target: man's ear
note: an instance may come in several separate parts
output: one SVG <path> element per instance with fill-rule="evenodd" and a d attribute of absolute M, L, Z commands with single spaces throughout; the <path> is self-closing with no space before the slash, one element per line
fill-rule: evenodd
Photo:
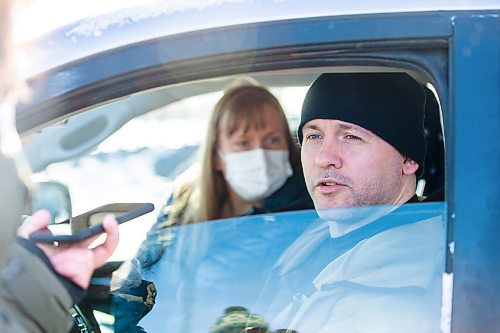
<path fill-rule="evenodd" d="M 403 174 L 408 175 L 415 174 L 419 167 L 419 164 L 413 160 L 407 157 L 405 157 L 405 159 L 403 163 L 403 167 L 402 170 Z"/>

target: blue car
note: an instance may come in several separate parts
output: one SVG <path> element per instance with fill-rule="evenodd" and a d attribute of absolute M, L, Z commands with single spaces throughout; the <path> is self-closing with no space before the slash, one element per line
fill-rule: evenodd
<path fill-rule="evenodd" d="M 84 19 L 48 33 L 26 47 L 32 61 L 27 81 L 33 96 L 17 106 L 17 127 L 25 142 L 25 152 L 40 186 L 34 201 L 35 208 L 49 208 L 54 218 L 52 230 L 77 231 L 99 222 L 96 213 L 108 212 L 121 213 L 139 202 L 154 202 L 156 210 L 121 226 L 120 246 L 110 262 L 95 273 L 87 298 L 72 310 L 75 321 L 74 331 L 105 332 L 401 332 L 393 321 L 397 311 L 379 309 L 358 317 L 338 304 L 336 311 L 329 301 L 304 315 L 306 324 L 296 324 L 288 315 L 310 301 L 320 274 L 328 265 L 334 246 L 322 236 L 329 231 L 313 209 L 260 214 L 160 228 L 157 222 L 173 189 L 200 168 L 197 158 L 212 109 L 224 90 L 239 80 L 252 80 L 270 89 L 282 103 L 291 128 L 297 128 L 302 101 L 309 86 L 321 73 L 406 72 L 424 87 L 428 97 L 425 126 L 428 146 L 424 173 L 418 180 L 417 195 L 427 197 L 440 190 L 442 195 L 435 202 L 412 204 L 400 211 L 399 223 L 406 224 L 418 219 L 436 219 L 439 231 L 430 231 L 436 242 L 435 252 L 426 258 L 437 263 L 433 287 L 440 298 L 421 303 L 417 314 L 424 314 L 433 325 L 414 325 L 408 332 L 497 332 L 500 325 L 500 250 L 497 244 L 500 233 L 499 181 L 495 180 L 500 167 L 500 3 L 496 1 L 438 1 L 428 4 L 417 1 L 405 2 L 285 1 L 225 1 L 148 4 Z M 358 290 L 356 306 L 370 306 L 366 290 Z M 337 284 L 326 292 L 339 298 L 345 284 Z M 136 256 L 144 247 L 149 250 L 147 265 Z M 403 277 L 380 268 L 396 285 Z M 113 202 L 121 205 L 92 210 Z M 359 319 L 352 322 L 338 320 L 352 316 Z M 320 322 L 336 322 L 331 326 L 316 326 Z M 413 262 L 407 262 L 409 273 Z"/>

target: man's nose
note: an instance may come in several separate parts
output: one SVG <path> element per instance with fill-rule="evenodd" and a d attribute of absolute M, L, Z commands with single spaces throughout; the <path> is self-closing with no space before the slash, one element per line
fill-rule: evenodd
<path fill-rule="evenodd" d="M 340 147 L 338 143 L 334 140 L 327 140 L 329 141 L 324 140 L 318 153 L 316 159 L 316 163 L 319 167 L 323 168 L 327 168 L 332 166 L 338 169 L 342 167 L 342 161 Z"/>

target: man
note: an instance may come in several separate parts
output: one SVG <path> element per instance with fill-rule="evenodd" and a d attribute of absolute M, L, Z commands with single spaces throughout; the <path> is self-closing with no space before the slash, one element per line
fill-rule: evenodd
<path fill-rule="evenodd" d="M 301 156 L 307 187 L 321 220 L 300 237 L 281 257 L 276 267 L 278 281 L 270 282 L 276 292 L 269 313 L 273 315 L 273 310 L 280 309 L 271 321 L 274 326 L 294 329 L 301 333 L 340 332 L 438 332 L 440 327 L 441 277 L 444 270 L 444 246 L 445 242 L 442 209 L 435 204 L 401 205 L 419 201 L 415 194 L 417 176 L 422 170 L 426 149 L 423 123 L 424 119 L 425 94 L 423 88 L 406 73 L 339 73 L 321 75 L 311 86 L 304 101 L 298 135 L 302 147 Z"/>
<path fill-rule="evenodd" d="M 88 248 L 92 239 L 73 245 L 55 247 L 44 245 L 35 245 L 27 239 L 30 234 L 46 227 L 50 220 L 48 213 L 44 211 L 37 212 L 20 227 L 21 215 L 27 202 L 27 187 L 24 183 L 29 183 L 29 176 L 20 154 L 21 144 L 14 125 L 14 106 L 18 92 L 16 88 L 15 73 L 12 58 L 13 53 L 10 36 L 11 2 L 6 0 L 0 0 L 0 225 L 2 229 L 0 233 L 0 332 L 48 332 L 52 333 L 67 332 L 71 326 L 72 320 L 69 310 L 71 306 L 79 301 L 84 296 L 84 289 L 88 287 L 94 269 L 104 264 L 116 247 L 118 240 L 118 227 L 115 219 L 111 216 L 105 217 L 104 226 L 108 236 L 103 244 L 93 249 Z"/>

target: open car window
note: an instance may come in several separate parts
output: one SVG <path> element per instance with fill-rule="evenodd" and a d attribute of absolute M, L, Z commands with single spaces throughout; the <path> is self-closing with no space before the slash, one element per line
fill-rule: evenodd
<path fill-rule="evenodd" d="M 198 94 L 186 91 L 171 99 L 171 103 L 152 109 L 136 110 L 107 137 L 79 153 L 67 152 L 71 158 L 53 163 L 34 177 L 64 184 L 68 187 L 75 215 L 112 200 L 119 202 L 154 202 L 156 211 L 122 226 L 120 245 L 111 260 L 121 267 L 105 278 L 95 277 L 94 282 L 111 286 L 112 294 L 104 299 L 94 299 L 92 315 L 97 321 L 102 331 L 133 332 L 140 327 L 148 333 L 168 326 L 171 332 L 211 332 L 227 321 L 245 318 L 265 332 L 293 329 L 297 332 L 319 332 L 323 329 L 345 330 L 355 320 L 366 330 L 373 316 L 383 317 L 387 313 L 377 307 L 382 297 L 384 306 L 412 308 L 410 318 L 404 312 L 396 323 L 390 317 L 385 321 L 409 331 L 422 318 L 430 318 L 423 324 L 434 330 L 442 315 L 442 280 L 446 265 L 446 203 L 414 203 L 399 207 L 350 208 L 343 214 L 362 221 L 371 216 L 375 222 L 358 226 L 352 221 L 343 229 L 328 221 L 321 220 L 314 210 L 255 215 L 169 227 L 155 221 L 161 210 L 176 187 L 194 177 L 199 170 L 199 154 L 213 106 L 222 95 L 220 90 Z M 444 145 L 442 133 L 441 112 L 433 87 L 427 90 L 429 101 L 425 128 L 429 145 L 423 177 L 418 182 L 417 193 L 423 197 L 430 195 L 444 184 Z M 295 129 L 299 121 L 300 107 L 308 86 L 304 84 L 269 88 L 283 104 L 291 128 Z M 87 118 L 78 115 L 53 126 L 49 131 L 73 132 L 79 122 L 85 123 Z M 343 318 L 330 325 L 334 305 Z M 129 101 L 124 99 L 115 103 L 120 107 L 126 106 Z M 101 106 L 86 114 L 103 112 Z M 145 101 L 149 91 L 137 95 Z M 442 193 L 431 200 L 443 200 Z M 66 143 L 67 133 L 59 136 Z M 43 130 L 38 140 L 45 139 Z M 86 139 L 80 135 L 74 141 Z M 311 81 L 317 74 L 307 76 Z M 139 106 L 132 95 L 132 102 Z M 404 276 L 399 273 L 403 266 Z M 389 212 L 388 217 L 379 218 Z"/>
<path fill-rule="evenodd" d="M 200 84 L 194 87 L 168 89 L 160 93 L 171 97 L 163 99 L 168 103 L 150 111 L 151 100 L 158 92 L 145 92 L 64 120 L 33 135 L 27 140 L 26 149 L 29 158 L 37 170 L 45 164 L 49 165 L 33 175 L 35 182 L 49 182 L 63 184 L 68 188 L 73 216 L 80 214 L 110 202 L 111 198 L 115 202 L 152 202 L 156 208 L 154 212 L 122 226 L 119 247 L 111 260 L 125 260 L 133 258 L 151 226 L 156 222 L 156 218 L 176 187 L 196 176 L 194 171 L 199 163 L 200 146 L 204 141 L 209 117 L 216 102 L 224 92 L 220 90 L 198 94 L 205 91 Z M 308 88 L 301 80 L 299 85 L 271 87 L 271 92 L 277 96 L 284 108 L 291 129 L 295 129 L 299 121 L 301 102 Z M 38 208 L 47 208 L 56 216 L 63 214 L 49 202 L 50 198 L 45 190 L 46 199 L 36 203 Z M 95 128 L 100 118 L 105 118 L 101 134 L 88 135 L 88 129 Z M 225 79 L 226 84 L 237 82 L 240 78 Z"/>
<path fill-rule="evenodd" d="M 67 186 L 74 216 L 112 200 L 118 202 L 153 202 L 156 211 L 122 226 L 120 244 L 109 265 L 117 269 L 94 278 L 94 284 L 108 286 L 113 294 L 103 298 L 93 290 L 92 312 L 102 331 L 133 332 L 140 328 L 147 332 L 156 332 L 167 325 L 172 332 L 214 332 L 228 320 L 254 320 L 255 328 L 267 332 L 292 329 L 298 332 L 318 332 L 329 327 L 350 327 L 354 321 L 362 328 L 373 320 L 407 307 L 408 302 L 416 305 L 411 315 L 401 310 L 399 326 L 412 333 L 412 328 L 426 325 L 431 332 L 440 325 L 442 313 L 442 281 L 446 265 L 447 202 L 412 203 L 401 207 L 351 208 L 345 212 L 360 221 L 373 216 L 375 222 L 339 232 L 336 225 L 320 219 L 314 210 L 264 214 L 166 227 L 156 221 L 168 199 L 176 187 L 194 177 L 198 171 L 200 147 L 203 143 L 210 113 L 223 91 L 219 90 L 207 92 L 202 82 L 143 92 L 67 119 L 40 132 L 31 140 L 32 148 L 56 139 L 67 151 L 54 151 L 55 161 L 34 175 L 35 179 L 56 182 Z M 441 110 L 434 87 L 427 83 L 428 104 L 425 123 L 428 144 L 425 173 L 418 182 L 417 193 L 423 199 L 444 185 L 444 147 Z M 309 85 L 319 73 L 313 72 L 295 78 L 272 76 L 281 85 L 269 87 L 283 105 L 290 127 L 295 129 L 300 120 L 300 107 Z M 111 124 L 108 136 L 101 139 L 80 134 L 78 124 L 87 129 L 103 114 Z M 167 103 L 156 107 L 163 97 L 154 102 L 147 98 L 162 95 L 168 95 Z M 28 143 L 34 159 L 51 161 L 46 156 L 38 157 Z M 443 201 L 443 191 L 431 200 Z M 428 318 L 427 323 L 418 322 L 423 317 Z M 343 313 L 339 318 L 333 311 Z"/>

